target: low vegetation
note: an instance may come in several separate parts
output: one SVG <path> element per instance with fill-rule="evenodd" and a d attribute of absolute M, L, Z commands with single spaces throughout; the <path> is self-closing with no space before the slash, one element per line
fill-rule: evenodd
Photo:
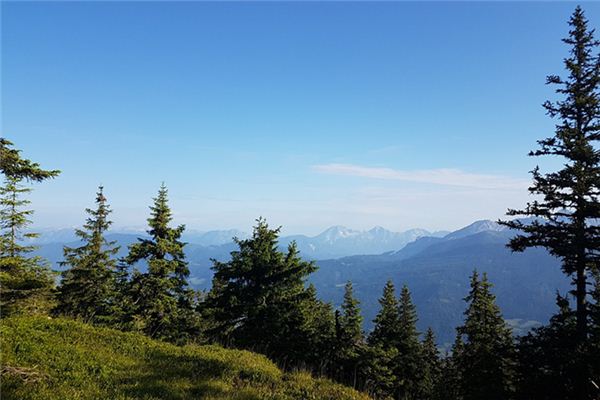
<path fill-rule="evenodd" d="M 195 345 L 177 346 L 153 340 L 141 334 L 120 332 L 112 329 L 97 327 L 66 319 L 50 319 L 46 317 L 17 317 L 3 320 L 0 330 L 2 359 L 2 399 L 83 399 L 163 399 L 167 400 L 194 399 L 368 399 L 365 395 L 324 379 L 315 379 L 303 372 L 284 373 L 264 356 L 246 351 L 225 349 L 217 346 L 201 346 Z"/>

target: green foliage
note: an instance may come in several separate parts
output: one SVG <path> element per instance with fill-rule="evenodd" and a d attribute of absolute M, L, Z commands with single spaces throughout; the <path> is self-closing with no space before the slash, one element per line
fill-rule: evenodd
<path fill-rule="evenodd" d="M 437 347 L 434 333 L 432 329 L 429 327 L 425 334 L 424 340 L 421 344 L 421 352 L 424 370 L 423 370 L 422 393 L 423 398 L 430 399 L 435 398 L 436 391 L 436 387 L 440 381 L 442 366 L 440 358 L 439 351 Z"/>
<path fill-rule="evenodd" d="M 466 400 L 489 399 L 505 400 L 513 398 L 515 382 L 515 351 L 511 331 L 506 324 L 495 301 L 495 297 L 491 292 L 491 286 L 485 273 L 480 281 L 477 271 L 474 271 L 471 280 L 471 289 L 469 294 L 465 299 L 468 305 L 465 315 L 464 325 L 458 328 L 458 333 L 464 340 L 464 344 L 458 339 L 457 351 L 453 355 L 460 374 L 459 385 L 461 397 Z"/>
<path fill-rule="evenodd" d="M 364 395 L 322 379 L 314 379 L 305 373 L 283 373 L 271 362 L 263 356 L 240 350 L 226 350 L 217 346 L 178 346 L 156 341 L 135 333 L 125 333 L 106 328 L 95 327 L 71 320 L 36 318 L 5 318 L 0 329 L 0 347 L 2 354 L 2 398 L 9 400 L 63 400 L 74 399 L 85 400 L 108 399 L 122 400 L 145 399 L 179 400 L 190 399 L 271 399 L 275 400 L 310 399 L 367 399 Z"/>
<path fill-rule="evenodd" d="M 379 300 L 381 308 L 373 321 L 374 327 L 368 338 L 368 342 L 370 346 L 382 346 L 383 348 L 396 347 L 400 335 L 399 332 L 400 325 L 399 320 L 399 315 L 398 302 L 396 298 L 394 285 L 392 281 L 388 280 L 383 290 L 382 296 Z"/>
<path fill-rule="evenodd" d="M 503 223 L 521 232 L 509 242 L 512 249 L 518 251 L 537 246 L 545 247 L 553 255 L 561 259 L 563 271 L 573 278 L 574 292 L 576 300 L 577 336 L 580 343 L 586 342 L 588 334 L 587 277 L 591 267 L 600 263 L 600 226 L 596 223 L 600 215 L 600 150 L 597 145 L 600 138 L 600 61 L 598 51 L 600 42 L 594 38 L 594 31 L 588 28 L 588 23 L 581 8 L 577 6 L 569 22 L 571 29 L 567 38 L 562 40 L 571 47 L 570 55 L 563 61 L 569 76 L 564 79 L 554 75 L 547 77 L 547 83 L 558 86 L 556 92 L 564 98 L 555 102 L 547 101 L 544 106 L 549 116 L 558 120 L 554 136 L 538 141 L 540 149 L 530 152 L 531 156 L 561 156 L 565 164 L 560 171 L 542 174 L 537 166 L 533 171 L 533 183 L 529 190 L 536 198 L 522 210 L 509 210 L 509 215 L 519 215 L 535 217 L 530 224 L 515 220 Z"/>
<path fill-rule="evenodd" d="M 129 300 L 125 305 L 130 307 L 125 316 L 133 329 L 144 332 L 150 337 L 173 341 L 180 341 L 196 335 L 199 322 L 194 311 L 194 294 L 187 284 L 189 273 L 183 250 L 185 244 L 179 240 L 185 228 L 183 224 L 175 228 L 168 227 L 172 219 L 171 211 L 168 205 L 167 190 L 163 183 L 150 209 L 152 214 L 148 220 L 150 240 L 139 238 L 139 242 L 130 246 L 129 253 L 124 260 L 130 267 L 143 260 L 147 265 L 147 272 L 134 271 L 129 282 L 124 282 L 124 270 L 120 271 L 120 287 L 128 293 Z"/>
<path fill-rule="evenodd" d="M 0 304 L 3 317 L 15 314 L 45 314 L 54 306 L 53 300 L 54 275 L 41 257 L 30 257 L 27 255 L 36 248 L 22 243 L 23 241 L 37 237 L 36 233 L 25 233 L 26 228 L 31 224 L 30 218 L 34 211 L 25 209 L 30 202 L 22 197 L 32 190 L 20 183 L 25 179 L 39 181 L 56 176 L 59 172 L 42 170 L 38 164 L 20 157 L 20 151 L 12 148 L 12 142 L 0 137 L 0 169 L 4 176 L 4 183 L 0 188 L 0 285 L 1 289 Z"/>
<path fill-rule="evenodd" d="M 365 384 L 369 391 L 374 397 L 383 399 L 388 398 L 392 398 L 398 383 L 398 377 L 395 370 L 398 353 L 398 340 L 400 339 L 399 308 L 393 283 L 390 279 L 384 287 L 382 296 L 379 300 L 381 308 L 374 320 L 374 329 L 369 335 L 367 340 L 369 347 L 366 352 L 365 357 L 365 375 L 367 376 Z"/>
<path fill-rule="evenodd" d="M 366 345 L 362 328 L 362 323 L 363 319 L 360 310 L 360 302 L 354 296 L 353 287 L 351 282 L 346 282 L 343 301 L 341 308 L 341 312 L 336 309 L 335 318 L 334 366 L 332 374 L 338 381 L 343 382 L 354 387 L 359 387 L 361 382 L 361 362 L 364 358 L 364 353 L 366 349 Z"/>
<path fill-rule="evenodd" d="M 114 242 L 108 242 L 103 236 L 112 223 L 107 219 L 111 211 L 102 192 L 104 187 L 100 186 L 96 198 L 96 210 L 86 209 L 89 216 L 82 229 L 76 230 L 76 234 L 85 243 L 81 246 L 76 248 L 64 247 L 65 260 L 61 265 L 71 267 L 62 273 L 62 280 L 59 289 L 57 312 L 89 322 L 110 323 L 114 318 L 117 305 L 115 303 L 115 278 L 116 260 L 112 257 L 119 251 Z"/>
<path fill-rule="evenodd" d="M 416 327 L 417 319 L 416 308 L 412 301 L 410 291 L 405 284 L 401 291 L 399 306 L 399 336 L 397 345 L 398 351 L 398 356 L 395 362 L 396 366 L 395 371 L 398 377 L 398 383 L 395 398 L 404 399 L 412 399 L 421 398 L 423 389 L 423 376 L 425 369 L 421 353 L 421 348 L 419 340 L 419 334 Z"/>
<path fill-rule="evenodd" d="M 214 339 L 233 346 L 255 350 L 292 365 L 306 360 L 307 347 L 301 345 L 306 342 L 306 329 L 313 332 L 307 334 L 315 336 L 315 325 L 324 324 L 326 331 L 330 328 L 324 316 L 328 312 L 316 301 L 314 289 L 305 289 L 305 278 L 317 268 L 312 262 L 303 261 L 299 256 L 295 243 L 290 244 L 286 254 L 278 250 L 278 241 L 279 229 L 270 229 L 265 220 L 258 219 L 251 238 L 246 240 L 236 240 L 240 249 L 231 253 L 231 261 L 225 263 L 214 260 L 214 269 L 213 287 L 207 297 L 206 312 L 213 321 L 209 334 Z M 319 310 L 320 321 L 311 321 L 310 308 Z M 317 346 L 321 347 L 324 343 L 319 337 Z"/>
<path fill-rule="evenodd" d="M 459 364 L 464 347 L 464 345 L 461 334 L 457 333 L 455 340 L 451 349 L 451 355 L 446 354 L 446 357 L 441 360 L 440 378 L 435 386 L 432 398 L 438 400 L 463 400 L 461 385 L 462 375 Z"/>
<path fill-rule="evenodd" d="M 23 158 L 20 155 L 21 151 L 13 148 L 13 143 L 5 138 L 0 137 L 0 171 L 5 177 L 14 179 L 18 182 L 24 180 L 35 181 L 40 182 L 44 180 L 56 177 L 61 172 L 58 170 L 43 170 L 39 164 Z"/>
<path fill-rule="evenodd" d="M 296 346 L 305 355 L 298 354 L 298 358 L 306 364 L 302 367 L 311 369 L 320 375 L 326 374 L 330 367 L 334 351 L 335 325 L 334 312 L 331 304 L 323 302 L 317 298 L 316 290 L 312 284 L 307 289 L 307 299 L 301 303 L 302 319 L 301 336 Z"/>
<path fill-rule="evenodd" d="M 565 400 L 578 399 L 575 390 L 577 378 L 574 374 L 576 370 L 573 366 L 582 361 L 581 354 L 577 349 L 577 344 L 575 339 L 576 323 L 575 314 L 571 309 L 567 299 L 557 294 L 557 304 L 559 308 L 559 312 L 551 318 L 550 323 L 546 326 L 537 328 L 519 340 L 518 347 L 518 378 L 518 398 L 535 400 L 560 398 Z"/>
<path fill-rule="evenodd" d="M 343 300 L 341 307 L 342 312 L 339 318 L 338 330 L 337 334 L 341 345 L 351 350 L 364 342 L 364 335 L 362 329 L 363 318 L 360 311 L 360 301 L 354 297 L 354 290 L 351 282 L 346 282 Z"/>

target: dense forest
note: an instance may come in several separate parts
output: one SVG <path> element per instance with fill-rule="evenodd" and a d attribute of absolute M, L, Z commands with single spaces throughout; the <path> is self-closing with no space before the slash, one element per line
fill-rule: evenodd
<path fill-rule="evenodd" d="M 28 230 L 33 212 L 26 197 L 32 185 L 57 177 L 61 171 L 49 170 L 30 160 L 7 138 L 0 138 L 0 166 L 4 179 L 0 192 L 0 271 L 2 324 L 10 324 L 22 316 L 42 315 L 50 318 L 75 319 L 80 323 L 139 333 L 169 344 L 169 351 L 190 344 L 215 344 L 226 348 L 248 350 L 265 355 L 285 371 L 300 370 L 347 385 L 377 399 L 578 399 L 600 399 L 600 225 L 600 151 L 597 146 L 600 135 L 600 43 L 588 25 L 582 9 L 578 7 L 570 18 L 570 32 L 564 41 L 571 49 L 564 61 L 567 76 L 549 75 L 547 83 L 555 86 L 560 99 L 543 104 L 548 115 L 556 121 L 555 134 L 539 141 L 531 156 L 559 156 L 564 163 L 561 170 L 544 173 L 538 168 L 532 170 L 531 200 L 523 209 L 507 211 L 512 219 L 500 222 L 516 231 L 508 245 L 514 252 L 541 246 L 561 261 L 563 273 L 572 279 L 572 291 L 556 294 L 556 312 L 547 325 L 534 329 L 524 336 L 515 337 L 504 320 L 493 293 L 493 282 L 474 268 L 466 298 L 463 324 L 456 328 L 456 338 L 451 350 L 441 355 L 432 329 L 420 333 L 416 326 L 418 317 L 408 286 L 395 287 L 391 280 L 382 289 L 379 311 L 370 332 L 364 332 L 360 306 L 350 281 L 346 284 L 343 305 L 338 309 L 319 299 L 315 288 L 307 283 L 307 277 L 317 269 L 316 264 L 304 260 L 293 242 L 284 252 L 279 247 L 280 228 L 272 228 L 264 218 L 257 218 L 251 238 L 236 241 L 237 247 L 228 262 L 213 260 L 214 275 L 210 291 L 193 291 L 188 283 L 189 272 L 181 238 L 186 226 L 173 226 L 166 185 L 162 184 L 151 204 L 147 223 L 149 236 L 130 246 L 126 257 L 116 258 L 117 244 L 104 238 L 112 223 L 109 202 L 100 186 L 86 220 L 76 234 L 81 240 L 79 247 L 65 247 L 63 264 L 66 268 L 58 277 L 40 257 L 30 256 L 33 249 L 24 239 L 35 235 Z M 15 370 L 3 368 L 3 375 Z"/>

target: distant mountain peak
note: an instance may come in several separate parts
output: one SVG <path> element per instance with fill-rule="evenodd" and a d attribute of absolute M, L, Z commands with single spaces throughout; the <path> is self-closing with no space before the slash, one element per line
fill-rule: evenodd
<path fill-rule="evenodd" d="M 467 236 L 473 235 L 478 233 L 487 231 L 498 232 L 503 232 L 508 230 L 508 228 L 494 221 L 488 220 L 479 220 L 463 228 L 453 232 L 443 237 L 448 240 L 461 238 Z"/>
<path fill-rule="evenodd" d="M 319 235 L 317 237 L 325 240 L 330 242 L 358 235 L 360 234 L 360 232 L 340 225 L 336 225 L 331 227 L 327 229 Z"/>

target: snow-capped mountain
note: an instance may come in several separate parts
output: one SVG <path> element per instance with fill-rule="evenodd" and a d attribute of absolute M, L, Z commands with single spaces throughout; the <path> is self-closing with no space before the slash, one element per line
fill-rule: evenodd
<path fill-rule="evenodd" d="M 403 232 L 394 232 L 378 226 L 366 231 L 355 230 L 342 226 L 332 226 L 317 236 L 311 237 L 303 235 L 286 236 L 281 239 L 282 244 L 286 245 L 295 240 L 299 251 L 307 258 L 314 259 L 335 258 L 355 254 L 378 254 L 398 250 L 417 239 L 424 236 L 443 236 L 448 232 L 431 232 L 421 229 L 413 229 Z"/>
<path fill-rule="evenodd" d="M 486 231 L 501 232 L 510 231 L 506 226 L 501 225 L 494 221 L 488 220 L 479 220 L 463 228 L 448 234 L 444 238 L 447 240 L 456 239 L 472 235 L 478 233 Z"/>

